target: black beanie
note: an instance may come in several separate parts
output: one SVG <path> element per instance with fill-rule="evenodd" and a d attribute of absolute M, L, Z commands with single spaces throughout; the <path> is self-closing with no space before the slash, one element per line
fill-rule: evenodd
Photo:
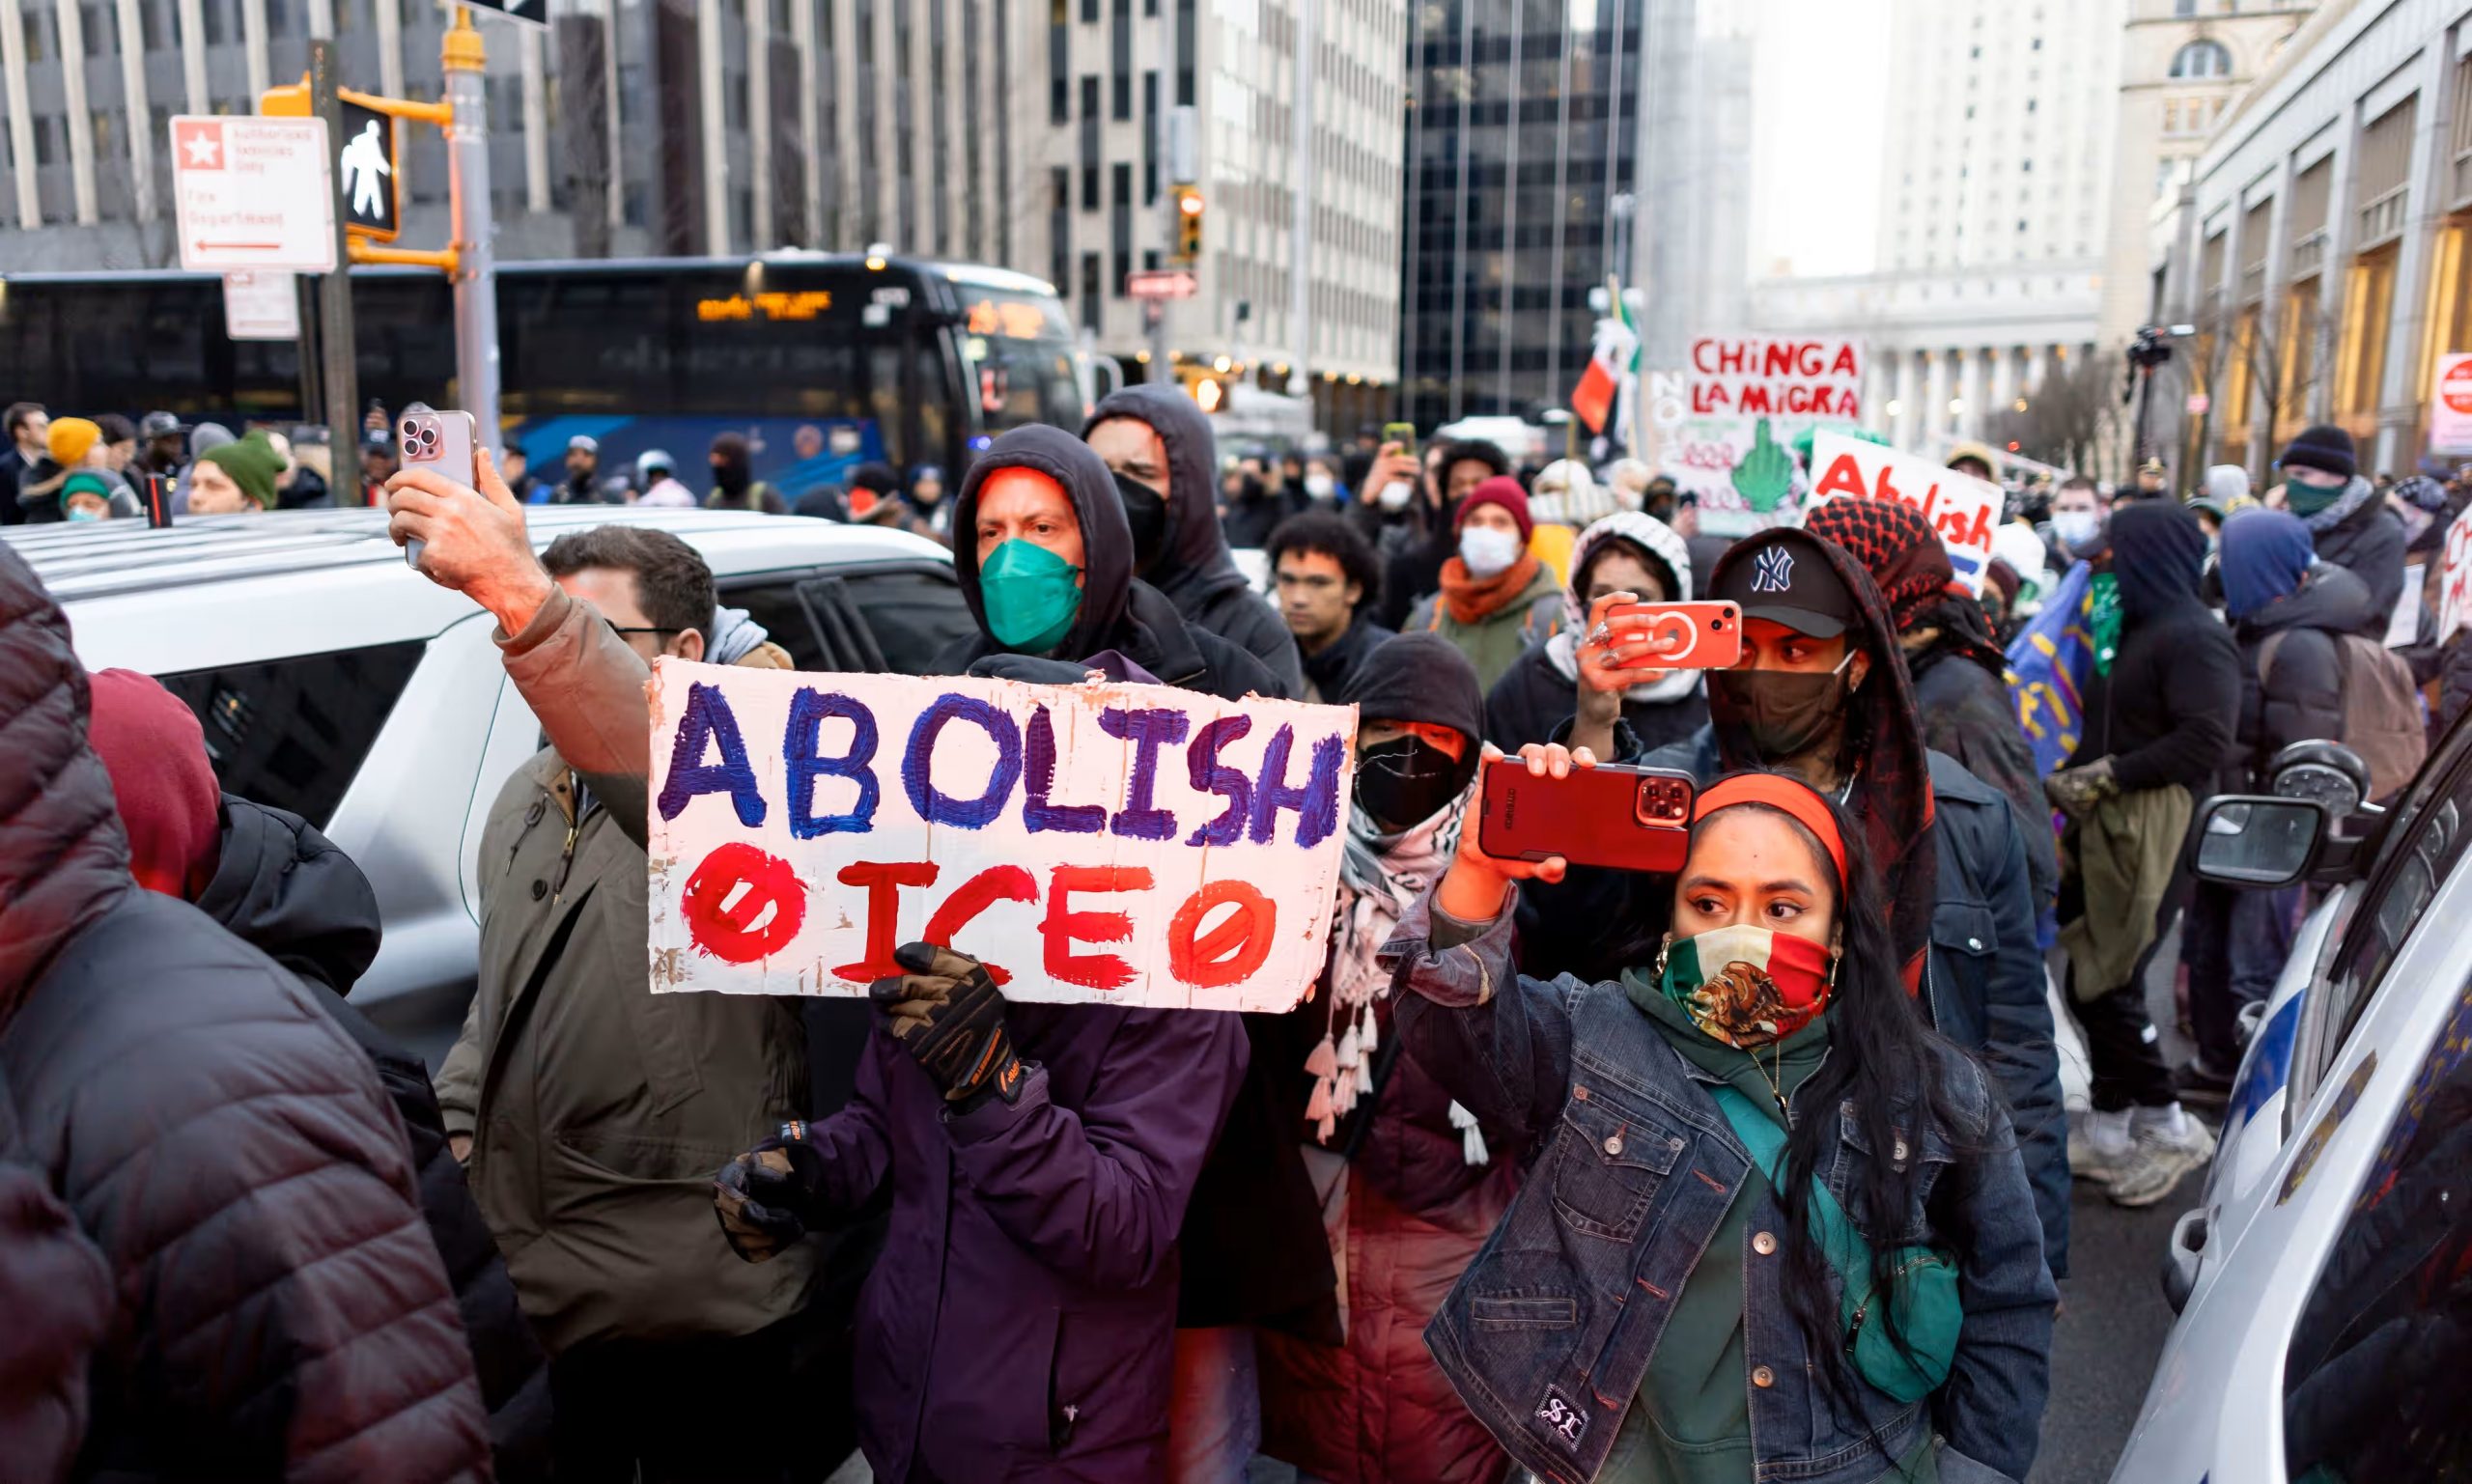
<path fill-rule="evenodd" d="M 2357 474 L 2356 453 L 2352 437 L 2339 426 L 2318 425 L 2303 430 L 2287 447 L 2277 463 L 2285 467 L 2299 466 L 2320 470 L 2349 479 Z"/>
<path fill-rule="evenodd" d="M 1436 633 L 1415 632 L 1385 639 L 1362 659 L 1338 700 L 1358 706 L 1360 721 L 1382 720 L 1442 725 L 1478 741 L 1483 737 L 1483 693 L 1473 666 L 1457 647 Z"/>

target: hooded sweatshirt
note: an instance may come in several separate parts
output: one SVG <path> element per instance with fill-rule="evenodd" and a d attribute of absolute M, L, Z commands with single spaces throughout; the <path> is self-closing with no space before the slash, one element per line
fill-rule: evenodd
<path fill-rule="evenodd" d="M 2072 760 L 2081 766 L 2111 757 L 2114 776 L 2123 792 L 2179 784 L 2202 798 L 2230 755 L 2241 695 L 2240 668 L 2232 634 L 2200 601 L 2199 588 L 2206 543 L 2194 515 L 2178 505 L 2137 501 L 2114 513 L 2109 528 L 2112 562 L 2122 609 L 2121 636 L 2112 668 L 2093 679 L 2085 697 L 2086 732 Z"/>
<path fill-rule="evenodd" d="M 2358 631 L 2381 639 L 2402 591 L 2404 559 L 2409 539 L 2400 517 L 2377 495 L 2372 480 L 2356 474 L 2331 506 L 2302 518 L 2312 533 L 2317 557 L 2348 569 L 2368 587 L 2370 603 Z"/>
<path fill-rule="evenodd" d="M 1274 606 L 1250 586 L 1234 563 L 1215 505 L 1216 440 L 1207 417 L 1190 396 L 1164 384 L 1129 385 L 1101 401 L 1082 430 L 1084 439 L 1101 423 L 1120 416 L 1147 425 L 1163 441 L 1168 467 L 1166 525 L 1158 553 L 1138 575 L 1167 597 L 1187 621 L 1228 640 L 1260 659 L 1294 696 L 1304 693 L 1304 677 L 1297 646 Z"/>
<path fill-rule="evenodd" d="M 1577 648 L 1586 631 L 1588 606 L 1584 586 L 1598 556 L 1616 542 L 1664 569 L 1667 602 L 1690 602 L 1694 591 L 1687 544 L 1663 522 L 1638 512 L 1619 512 L 1596 520 L 1578 536 L 1571 562 L 1571 582 L 1563 593 L 1562 628 L 1543 644 L 1531 646 L 1493 686 L 1485 701 L 1485 739 L 1509 752 L 1529 742 L 1549 742 L 1576 709 L 1578 676 Z M 1620 714 L 1644 747 L 1655 748 L 1692 734 L 1707 721 L 1707 710 L 1700 670 L 1673 670 L 1625 690 Z"/>
<path fill-rule="evenodd" d="M 2221 542 L 2221 572 L 2240 658 L 2241 704 L 2236 732 L 2242 766 L 2261 770 L 2282 747 L 2306 739 L 2343 740 L 2340 639 L 2359 630 L 2371 602 L 2366 585 L 2345 568 L 2313 560 L 2308 531 L 2300 520 L 2285 512 L 2250 510 L 2226 523 Z M 2268 640 L 2272 639 L 2272 664 L 2267 663 Z"/>
<path fill-rule="evenodd" d="M 754 510 L 770 514 L 788 514 L 788 506 L 769 483 L 752 479 L 750 450 L 744 435 L 724 433 L 716 438 L 711 449 L 716 460 L 712 465 L 715 487 L 704 502 L 708 508 Z"/>
<path fill-rule="evenodd" d="M 1045 682 L 1079 680 L 1084 659 L 1113 650 L 1164 683 L 1235 700 L 1250 692 L 1278 697 L 1287 692 L 1260 660 L 1209 630 L 1187 623 L 1167 597 L 1134 576 L 1132 536 L 1110 470 L 1087 445 L 1059 429 L 1032 424 L 1007 432 L 973 463 L 955 505 L 954 530 L 974 532 L 979 492 L 992 473 L 1007 467 L 1027 468 L 1057 481 L 1074 503 L 1084 546 L 1082 597 L 1071 629 L 1050 657 L 1021 657 L 999 645 L 987 627 L 975 540 L 963 539 L 954 551 L 955 575 L 980 632 L 963 636 L 937 658 L 936 674 L 989 674 Z"/>

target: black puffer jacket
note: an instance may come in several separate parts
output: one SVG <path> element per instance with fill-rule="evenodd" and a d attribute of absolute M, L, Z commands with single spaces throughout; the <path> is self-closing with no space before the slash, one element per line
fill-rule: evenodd
<path fill-rule="evenodd" d="M 0 1078 L 0 1314 L 8 1317 L 0 1326 L 0 1464 L 7 1478 L 43 1484 L 67 1478 L 87 1431 L 89 1364 L 112 1312 L 111 1274 L 100 1254 L 78 1229 L 73 1217 L 51 1192 L 42 1171 L 25 1162 L 7 1084 Z"/>
<path fill-rule="evenodd" d="M 2402 590 L 2404 562 L 2408 538 L 2401 518 L 2378 496 L 2372 494 L 2348 517 L 2327 530 L 2312 532 L 2313 547 L 2319 560 L 2343 567 L 2361 580 L 2367 591 L 2367 604 L 2355 631 L 2382 638 Z"/>
<path fill-rule="evenodd" d="M 2253 779 L 2280 748 L 2301 740 L 2343 738 L 2339 635 L 2358 633 L 2372 602 L 2366 585 L 2348 570 L 2321 563 L 2309 571 L 2297 592 L 2239 620 L 2233 628 L 2240 658 L 2242 693 L 2237 727 L 2237 765 L 2250 770 Z M 2271 670 L 2264 665 L 2264 653 L 2270 636 L 2277 634 Z"/>
<path fill-rule="evenodd" d="M 296 978 L 190 907 L 136 886 L 109 776 L 85 741 L 89 687 L 59 610 L 18 556 L 0 546 L 0 744 L 13 764 L 0 771 L 0 1086 L 19 1126 L 24 1154 L 110 1266 L 116 1306 L 93 1358 L 87 1469 L 117 1475 L 351 1482 L 487 1478 L 490 1467 L 487 1420 L 451 1290 L 418 1209 L 416 1175 L 403 1132 L 367 1063 Z"/>
<path fill-rule="evenodd" d="M 1280 616 L 1263 595 L 1251 588 L 1234 563 L 1215 505 L 1216 444 L 1208 418 L 1190 396 L 1166 384 L 1146 383 L 1124 387 L 1102 401 L 1084 425 L 1083 437 L 1101 422 L 1124 417 L 1146 425 L 1161 438 L 1168 462 L 1167 519 L 1160 550 L 1147 568 L 1135 574 L 1167 597 L 1184 618 L 1259 658 L 1294 697 L 1305 693 L 1298 648 Z"/>
<path fill-rule="evenodd" d="M 410 1137 L 424 1217 L 453 1287 L 491 1420 L 492 1450 L 499 1481 L 548 1477 L 551 1410 L 546 1357 L 522 1313 L 512 1281 L 448 1142 L 436 1097 L 424 1063 L 344 998 L 377 954 L 382 934 L 378 903 L 364 873 L 344 852 L 297 815 L 224 795 L 218 864 L 196 905 L 231 932 L 298 975 L 369 1059 Z"/>

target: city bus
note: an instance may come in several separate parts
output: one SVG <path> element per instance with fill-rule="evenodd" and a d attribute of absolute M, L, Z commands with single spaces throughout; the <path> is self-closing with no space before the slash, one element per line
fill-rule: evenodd
<path fill-rule="evenodd" d="M 681 480 L 701 493 L 710 441 L 725 430 L 748 438 L 755 473 L 791 499 L 820 484 L 843 484 L 855 463 L 881 459 L 905 472 L 935 463 L 954 485 L 972 453 L 1007 428 L 1040 421 L 1078 431 L 1093 397 L 1090 367 L 1053 288 L 1041 279 L 992 267 L 885 256 L 797 252 L 737 258 L 507 263 L 496 272 L 504 434 L 529 456 L 535 478 L 554 481 L 573 436 L 597 439 L 603 477 L 632 473 L 636 455 L 657 447 L 674 456 Z M 0 274 L 0 402 L 39 400 L 56 414 L 169 410 L 188 421 L 278 422 L 301 419 L 303 371 L 298 342 L 229 340 L 217 275 L 160 272 Z M 442 274 L 367 266 L 351 272 L 359 398 L 395 409 L 413 400 L 457 407 L 452 296 Z"/>

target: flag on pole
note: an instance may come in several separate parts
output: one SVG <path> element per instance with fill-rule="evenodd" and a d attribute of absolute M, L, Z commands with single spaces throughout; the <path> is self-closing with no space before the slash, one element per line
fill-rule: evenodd
<path fill-rule="evenodd" d="M 2047 774 L 2067 765 L 2083 733 L 2082 696 L 2096 665 L 2095 607 L 2091 568 L 2082 561 L 2073 565 L 2053 594 L 2044 600 L 2038 614 L 2007 650 L 2009 687 L 2021 726 L 2033 751 L 2038 772 Z"/>
<path fill-rule="evenodd" d="M 1614 314 L 1597 321 L 1591 359 L 1570 399 L 1573 411 L 1587 424 L 1592 434 L 1603 434 L 1618 396 L 1628 388 L 1636 374 L 1640 339 L 1618 293 L 1613 295 Z"/>

